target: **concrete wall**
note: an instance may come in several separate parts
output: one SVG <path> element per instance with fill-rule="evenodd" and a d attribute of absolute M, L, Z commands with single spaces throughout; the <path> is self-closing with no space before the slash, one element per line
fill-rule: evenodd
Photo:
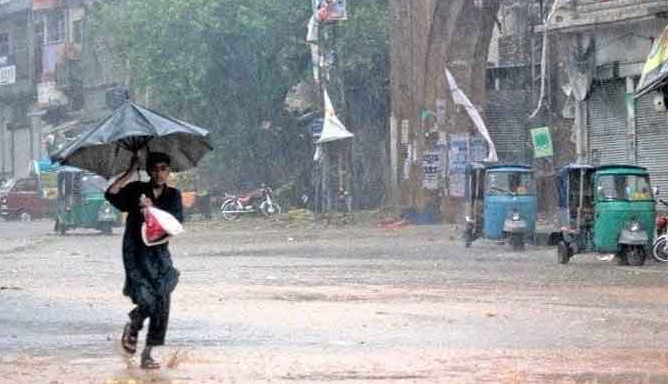
<path fill-rule="evenodd" d="M 105 93 L 111 88 L 118 85 L 125 85 L 129 83 L 128 68 L 128 63 L 117 55 L 113 55 L 113 42 L 107 40 L 103 41 L 94 41 L 91 36 L 86 34 L 86 22 L 84 22 L 84 34 L 82 50 L 82 65 L 84 93 L 84 111 L 82 119 L 85 121 L 96 121 L 104 118 L 109 115 L 112 111 L 107 108 L 105 104 Z"/>
<path fill-rule="evenodd" d="M 575 11 L 578 18 L 593 20 L 600 22 L 623 20 L 627 20 L 632 17 L 645 15 L 651 13 L 654 8 L 663 7 L 667 5 L 665 0 L 577 0 Z"/>
<path fill-rule="evenodd" d="M 37 159 L 44 155 L 44 151 L 40 136 L 40 125 L 35 123 L 36 118 L 27 118 L 17 121 L 15 116 L 17 113 L 25 116 L 29 105 L 22 105 L 15 104 L 0 106 L 0 176 L 7 177 L 20 177 L 28 174 L 29 166 L 32 160 Z"/>
<path fill-rule="evenodd" d="M 619 63 L 620 69 L 624 71 L 636 73 L 621 73 L 620 76 L 635 75 L 639 75 L 643 64 L 646 60 L 652 45 L 653 39 L 659 36 L 666 26 L 667 21 L 659 19 L 654 19 L 641 22 L 632 22 L 620 24 L 613 24 L 606 28 L 598 28 L 585 35 L 594 38 L 596 51 L 595 56 L 595 61 L 597 66 L 603 66 L 612 63 Z"/>

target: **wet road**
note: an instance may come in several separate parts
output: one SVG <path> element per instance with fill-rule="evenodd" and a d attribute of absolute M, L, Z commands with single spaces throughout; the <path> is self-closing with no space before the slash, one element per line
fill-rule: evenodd
<path fill-rule="evenodd" d="M 21 237 L 41 236 L 52 233 L 54 226 L 53 220 L 39 220 L 31 222 L 7 221 L 0 220 L 0 241 L 3 239 L 9 239 Z"/>
<path fill-rule="evenodd" d="M 138 370 L 118 353 L 117 341 L 129 304 L 121 295 L 120 233 L 110 238 L 92 233 L 37 237 L 27 246 L 1 254 L 0 327 L 0 378 L 20 382 L 25 374 L 62 382 L 219 382 L 223 379 L 239 382 L 532 382 L 647 382 L 668 382 L 668 358 L 663 354 L 668 341 L 668 274 L 665 266 L 649 262 L 644 268 L 620 267 L 591 255 L 578 256 L 567 266 L 558 265 L 553 249 L 529 247 L 525 253 L 511 253 L 506 246 L 483 241 L 466 250 L 455 240 L 451 227 L 419 227 L 390 231 L 376 229 L 318 230 L 275 228 L 241 230 L 231 226 L 192 224 L 188 235 L 172 244 L 176 264 L 183 274 L 175 295 L 167 347 L 162 349 L 163 360 L 174 363 L 156 378 Z"/>

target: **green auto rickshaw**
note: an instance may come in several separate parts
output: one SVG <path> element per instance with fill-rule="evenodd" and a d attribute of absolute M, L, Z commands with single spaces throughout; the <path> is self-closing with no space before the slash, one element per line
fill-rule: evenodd
<path fill-rule="evenodd" d="M 70 167 L 59 170 L 57 178 L 58 183 L 57 212 L 55 223 L 55 231 L 63 235 L 68 230 L 78 228 L 98 229 L 105 234 L 112 234 L 112 229 L 121 225 L 121 214 L 106 201 L 104 195 L 106 181 L 100 176 Z"/>
<path fill-rule="evenodd" d="M 654 195 L 650 187 L 649 175 L 646 168 L 630 165 L 608 165 L 595 167 L 577 164 L 566 166 L 560 170 L 558 180 L 559 201 L 561 216 L 561 239 L 558 244 L 558 262 L 566 265 L 574 254 L 587 252 L 613 253 L 619 265 L 642 266 L 649 252 L 653 241 L 656 213 Z"/>

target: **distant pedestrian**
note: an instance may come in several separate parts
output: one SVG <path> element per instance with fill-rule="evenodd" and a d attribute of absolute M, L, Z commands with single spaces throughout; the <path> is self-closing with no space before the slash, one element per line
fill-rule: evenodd
<path fill-rule="evenodd" d="M 123 293 L 137 306 L 129 312 L 130 321 L 125 325 L 121 342 L 124 349 L 131 354 L 136 353 L 138 334 L 142 330 L 144 321 L 148 318 L 149 322 L 145 348 L 141 356 L 141 367 L 145 369 L 157 369 L 161 366 L 151 357 L 152 347 L 164 345 L 169 317 L 171 294 L 178 282 L 179 272 L 173 266 L 167 243 L 149 247 L 144 244 L 141 234 L 143 219 L 142 208 L 153 206 L 170 213 L 183 223 L 181 192 L 166 185 L 171 170 L 170 165 L 171 161 L 168 155 L 154 152 L 149 154 L 147 161 L 147 170 L 150 175 L 150 182 L 135 181 L 128 183 L 133 174 L 138 171 L 138 158 L 134 157 L 128 170 L 110 186 L 105 195 L 108 201 L 119 210 L 128 213 L 122 249 L 124 266 L 126 277 Z"/>

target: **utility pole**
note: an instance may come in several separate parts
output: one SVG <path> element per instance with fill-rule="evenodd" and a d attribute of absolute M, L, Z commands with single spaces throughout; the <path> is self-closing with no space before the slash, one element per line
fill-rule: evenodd
<path fill-rule="evenodd" d="M 4 115 L 4 111 L 7 110 L 0 107 L 0 160 L 1 166 L 0 173 L 0 177 L 4 177 L 6 173 L 6 141 L 5 137 L 6 131 L 6 123 L 8 120 Z"/>
<path fill-rule="evenodd" d="M 338 191 L 342 189 L 349 191 L 351 186 L 350 173 L 352 161 L 352 143 L 342 143 L 337 140 L 326 142 L 320 144 L 321 154 L 320 158 L 316 165 L 316 173 L 320 179 L 316 181 L 316 211 L 320 213 L 331 212 L 336 206 Z M 318 66 L 317 78 L 324 104 L 325 93 L 331 96 L 332 108 L 337 111 L 336 115 L 342 119 L 345 119 L 345 86 L 343 78 L 338 70 L 338 64 L 340 60 L 337 50 L 338 36 L 338 22 L 346 18 L 339 15 L 330 19 L 328 15 L 319 20 L 318 57 L 314 65 Z M 314 16 L 318 17 L 318 10 L 317 1 L 313 1 Z M 333 184 L 332 175 L 335 168 L 337 180 Z M 332 111 L 325 110 L 328 108 L 322 108 L 327 113 Z M 335 183 L 338 188 L 331 188 Z M 331 5 L 323 5 L 327 8 Z"/>

